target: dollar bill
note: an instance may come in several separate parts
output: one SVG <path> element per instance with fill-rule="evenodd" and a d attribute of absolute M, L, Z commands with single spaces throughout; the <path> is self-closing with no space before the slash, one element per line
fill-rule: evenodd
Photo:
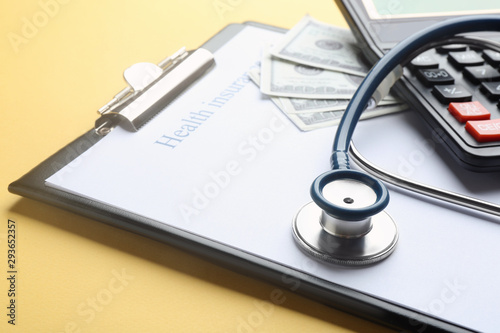
<path fill-rule="evenodd" d="M 323 102 L 318 102 L 319 107 L 314 108 L 315 104 L 313 99 L 307 99 L 304 101 L 312 102 L 306 105 L 307 111 L 303 109 L 299 112 L 295 112 L 292 102 L 292 98 L 278 97 L 269 97 L 291 121 L 302 131 L 308 131 L 316 129 L 338 125 L 345 111 L 349 100 L 325 100 L 325 103 L 330 103 L 329 110 Z M 361 116 L 361 119 L 365 119 L 401 111 L 406 109 L 407 105 L 399 102 L 395 103 L 390 103 L 386 105 L 377 105 L 373 102 L 367 106 L 367 108 Z M 253 82 L 259 87 L 261 80 L 259 71 L 255 69 L 248 73 Z"/>
<path fill-rule="evenodd" d="M 265 94 L 273 96 L 289 97 L 297 99 L 313 99 L 317 101 L 328 100 L 335 100 L 335 102 L 316 102 L 316 104 L 322 103 L 331 106 L 340 104 L 339 100 L 346 100 L 350 99 L 363 79 L 362 77 L 340 72 L 327 70 L 280 59 L 273 56 L 269 53 L 269 46 L 263 49 L 260 74 L 261 78 L 260 85 L 260 90 Z M 384 104 L 397 102 L 393 96 L 389 95 L 384 98 Z M 311 104 L 313 103 L 304 101 L 300 104 Z"/>
<path fill-rule="evenodd" d="M 295 114 L 285 113 L 290 120 L 302 131 L 306 131 L 338 125 L 343 115 L 344 110 L 340 111 L 315 112 L 311 113 L 301 113 Z M 366 119 L 379 116 L 402 111 L 407 108 L 407 104 L 392 104 L 394 105 L 378 106 L 364 111 L 360 119 Z"/>
<path fill-rule="evenodd" d="M 274 97 L 275 99 L 280 101 L 282 108 L 287 110 L 287 112 L 293 113 L 333 111 L 340 110 L 345 110 L 345 109 L 349 103 L 350 99 L 322 99 L 300 98 Z M 260 88 L 260 83 L 261 77 L 259 68 L 255 68 L 248 73 L 250 77 Z"/>
<path fill-rule="evenodd" d="M 273 47 L 270 51 L 271 54 L 279 58 L 315 67 L 338 71 L 361 76 L 364 76 L 369 68 L 363 61 L 361 50 L 356 44 L 356 40 L 350 30 L 330 25 L 316 20 L 306 15 L 301 21 L 285 34 L 284 38 Z"/>
<path fill-rule="evenodd" d="M 325 112 L 323 111 L 328 111 L 345 110 L 350 100 L 348 99 L 320 99 L 298 98 L 274 97 L 275 101 L 280 101 L 280 108 L 290 113 Z M 259 69 L 254 69 L 249 72 L 250 77 L 260 88 L 261 80 L 261 75 Z"/>
<path fill-rule="evenodd" d="M 294 98 L 278 97 L 287 113 L 306 113 L 317 112 L 334 111 L 345 110 L 350 101 L 351 100 L 346 99 L 342 99 L 338 100 L 334 99 L 306 99 Z M 400 104 L 401 102 L 395 98 L 393 99 L 386 99 L 381 101 L 378 105 L 380 106 L 396 104 Z M 375 99 L 371 99 L 370 102 L 369 107 L 375 103 Z"/>
<path fill-rule="evenodd" d="M 260 88 L 263 93 L 268 95 L 275 96 L 316 99 L 350 99 L 363 79 L 362 77 L 350 74 L 310 66 L 280 59 L 272 56 L 266 47 L 263 51 L 261 67 L 261 77 Z"/>
<path fill-rule="evenodd" d="M 279 99 L 284 110 L 288 113 L 306 113 L 317 112 L 334 111 L 345 110 L 350 100 L 346 99 L 305 99 L 297 98 L 275 97 Z"/>

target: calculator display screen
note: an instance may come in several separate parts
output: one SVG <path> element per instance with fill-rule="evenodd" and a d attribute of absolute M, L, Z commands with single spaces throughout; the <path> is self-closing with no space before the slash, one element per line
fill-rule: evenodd
<path fill-rule="evenodd" d="M 444 16 L 450 16 L 474 14 L 500 13 L 500 4 L 498 0 L 468 0 L 462 1 L 448 0 L 362 0 L 370 18 L 374 20 L 385 19 L 410 18 L 421 17 Z"/>

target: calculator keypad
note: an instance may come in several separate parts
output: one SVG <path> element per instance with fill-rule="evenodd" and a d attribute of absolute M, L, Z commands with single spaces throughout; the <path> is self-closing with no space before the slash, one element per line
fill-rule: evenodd
<path fill-rule="evenodd" d="M 500 57 L 500 53 L 489 50 L 472 49 L 468 46 L 455 44 L 440 47 L 423 53 L 410 62 L 407 77 L 432 105 L 436 112 L 447 122 L 449 126 L 468 146 L 480 148 L 485 146 L 500 145 Z"/>

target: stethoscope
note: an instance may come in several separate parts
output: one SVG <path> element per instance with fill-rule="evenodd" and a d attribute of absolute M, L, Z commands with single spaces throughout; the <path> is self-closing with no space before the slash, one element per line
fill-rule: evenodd
<path fill-rule="evenodd" d="M 389 193 L 386 187 L 378 178 L 390 183 L 443 200 L 492 214 L 500 215 L 500 206 L 459 194 L 421 184 L 381 170 L 364 159 L 351 144 L 352 135 L 361 114 L 372 97 L 379 101 L 402 73 L 402 66 L 417 55 L 427 50 L 444 44 L 463 43 L 485 46 L 500 52 L 500 45 L 487 40 L 454 36 L 459 34 L 483 31 L 500 31 L 500 16 L 488 15 L 486 16 L 472 16 L 446 20 L 423 30 L 397 44 L 377 62 L 363 80 L 350 102 L 337 129 L 332 149 L 331 162 L 332 170 L 322 174 L 315 179 L 311 187 L 311 196 L 313 201 L 300 208 L 293 221 L 293 235 L 301 249 L 317 259 L 336 264 L 354 266 L 373 264 L 387 258 L 394 250 L 398 241 L 398 228 L 391 216 L 384 211 L 389 202 Z M 350 155 L 365 172 L 351 169 L 349 164 Z"/>

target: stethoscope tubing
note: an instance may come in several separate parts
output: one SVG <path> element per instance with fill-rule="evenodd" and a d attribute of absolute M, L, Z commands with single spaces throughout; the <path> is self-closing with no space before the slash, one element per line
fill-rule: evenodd
<path fill-rule="evenodd" d="M 413 56 L 420 52 L 434 47 L 439 44 L 444 40 L 449 39 L 458 34 L 482 31 L 500 31 L 500 16 L 494 15 L 475 16 L 461 17 L 447 20 L 427 28 L 400 42 L 375 64 L 366 76 L 355 93 L 346 109 L 337 129 L 332 149 L 331 164 L 333 169 L 340 169 L 344 168 L 349 169 L 348 154 L 349 148 L 356 125 L 364 109 L 382 81 L 398 66 L 408 61 Z"/>
<path fill-rule="evenodd" d="M 396 186 L 417 193 L 456 205 L 478 211 L 484 213 L 500 217 L 500 205 L 461 194 L 418 182 L 398 175 L 385 170 L 368 161 L 356 148 L 352 141 L 349 147 L 349 155 L 360 169 L 385 182 Z M 464 44 L 481 47 L 487 47 L 500 53 L 500 43 L 494 41 L 476 37 L 465 37 L 454 37 L 444 40 L 436 41 L 432 43 L 432 47 L 426 47 L 427 49 L 446 44 Z M 422 50 L 417 50 L 414 55 L 424 51 Z M 412 59 L 411 55 L 407 61 Z"/>
<path fill-rule="evenodd" d="M 494 203 L 478 199 L 465 195 L 421 183 L 398 175 L 385 170 L 368 161 L 356 148 L 353 141 L 350 146 L 350 155 L 357 166 L 367 173 L 385 182 L 407 190 L 456 205 L 500 217 L 500 206 Z"/>

